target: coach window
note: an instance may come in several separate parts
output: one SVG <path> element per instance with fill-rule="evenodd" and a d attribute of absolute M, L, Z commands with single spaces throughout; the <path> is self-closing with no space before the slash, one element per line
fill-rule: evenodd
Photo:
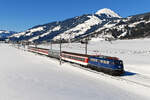
<path fill-rule="evenodd" d="M 82 61 L 82 58 L 77 58 L 81 61 Z"/>
<path fill-rule="evenodd" d="M 85 61 L 85 58 L 82 58 L 82 61 Z"/>
<path fill-rule="evenodd" d="M 98 62 L 98 59 L 95 59 L 95 62 Z"/>
<path fill-rule="evenodd" d="M 82 61 L 82 58 L 79 58 L 80 61 Z"/>
<path fill-rule="evenodd" d="M 105 63 L 105 61 L 103 60 L 104 65 Z"/>
<path fill-rule="evenodd" d="M 102 60 L 99 60 L 99 63 L 102 63 Z"/>
<path fill-rule="evenodd" d="M 109 64 L 109 61 L 107 61 L 107 64 Z"/>
<path fill-rule="evenodd" d="M 108 64 L 108 61 L 106 61 L 106 64 Z"/>
<path fill-rule="evenodd" d="M 73 58 L 74 60 L 74 56 L 70 56 L 72 60 Z"/>
<path fill-rule="evenodd" d="M 90 61 L 93 61 L 93 59 L 90 59 Z"/>
<path fill-rule="evenodd" d="M 74 59 L 72 58 L 74 57 L 70 56 L 69 55 L 70 59 Z"/>
<path fill-rule="evenodd" d="M 75 58 L 76 60 L 80 60 L 80 58 L 76 57 Z"/>
<path fill-rule="evenodd" d="M 105 63 L 103 59 L 102 61 L 103 65 Z"/>
<path fill-rule="evenodd" d="M 80 61 L 82 61 L 82 58 L 78 58 L 78 57 L 76 58 Z"/>
<path fill-rule="evenodd" d="M 81 60 L 77 57 L 74 57 L 75 60 Z"/>
<path fill-rule="evenodd" d="M 106 63 L 104 62 L 106 61 L 102 60 L 103 63 Z"/>
<path fill-rule="evenodd" d="M 99 63 L 101 63 L 101 60 L 98 60 Z"/>
<path fill-rule="evenodd" d="M 94 59 L 92 58 L 89 60 L 94 62 Z"/>
<path fill-rule="evenodd" d="M 100 63 L 103 63 L 103 60 L 100 60 Z"/>

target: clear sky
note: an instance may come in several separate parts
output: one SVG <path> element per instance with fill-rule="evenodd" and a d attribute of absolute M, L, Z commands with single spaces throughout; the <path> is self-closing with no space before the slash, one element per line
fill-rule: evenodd
<path fill-rule="evenodd" d="M 94 13 L 98 10 L 104 8 L 109 8 L 111 9 L 120 15 L 120 16 L 125 17 L 132 15 L 148 12 L 150 12 L 150 0 L 0 0 L 0 30 L 6 30 L 19 31 L 23 31 L 36 25 L 48 23 L 54 21 L 59 21 L 63 20 L 67 18 L 71 18 L 77 16 L 79 16 L 85 14 L 89 14 Z"/>

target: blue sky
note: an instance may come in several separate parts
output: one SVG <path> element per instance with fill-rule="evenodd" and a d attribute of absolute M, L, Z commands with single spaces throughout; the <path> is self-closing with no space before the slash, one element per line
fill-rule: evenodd
<path fill-rule="evenodd" d="M 125 17 L 132 15 L 148 12 L 150 12 L 150 0 L 0 0 L 0 30 L 6 30 L 19 31 L 23 31 L 36 25 L 48 23 L 54 21 L 59 21 L 64 20 L 64 19 L 73 17 L 78 16 L 85 14 L 94 13 L 98 10 L 104 8 L 109 8 L 111 9 L 120 15 L 120 16 Z"/>

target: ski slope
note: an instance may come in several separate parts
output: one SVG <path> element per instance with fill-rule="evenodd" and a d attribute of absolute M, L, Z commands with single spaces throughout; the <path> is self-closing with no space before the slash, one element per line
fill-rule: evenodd
<path fill-rule="evenodd" d="M 121 78 L 117 77 L 113 77 L 100 73 L 90 71 L 79 68 L 65 62 L 60 66 L 58 61 L 54 59 L 43 56 L 22 50 L 23 49 L 18 49 L 13 46 L 9 44 L 0 44 L 0 62 L 1 60 L 0 69 L 0 100 L 150 100 L 150 88 L 127 80 L 126 81 L 124 77 L 130 77 L 130 75 L 125 76 Z M 66 44 L 62 45 L 64 50 L 70 50 L 78 52 L 83 52 L 83 45 L 75 44 Z M 128 59 L 125 59 L 125 66 L 127 66 L 127 70 L 129 70 L 142 73 L 139 73 L 148 77 L 149 76 L 148 72 L 144 75 L 140 69 L 141 68 L 136 68 L 132 66 L 132 63 L 127 64 Z M 96 48 L 92 48 L 87 52 L 95 53 Z M 107 51 L 107 47 L 105 52 L 99 45 L 100 50 L 104 53 L 110 54 Z M 52 48 L 58 49 L 57 44 Z M 111 51 L 112 53 L 116 49 L 120 49 L 120 48 L 116 48 Z M 135 65 L 133 61 L 133 65 L 137 67 L 138 63 Z M 93 46 L 94 41 L 89 45 Z M 143 69 L 147 66 L 142 67 L 143 71 L 147 71 Z M 121 56 L 121 60 L 125 57 Z M 116 42 L 116 45 L 121 43 Z M 135 76 L 140 79 L 136 74 Z M 97 50 L 96 53 L 100 53 Z M 145 64 L 148 66 L 148 62 Z M 121 52 L 119 55 L 123 54 Z M 136 54 L 139 56 L 141 55 Z"/>

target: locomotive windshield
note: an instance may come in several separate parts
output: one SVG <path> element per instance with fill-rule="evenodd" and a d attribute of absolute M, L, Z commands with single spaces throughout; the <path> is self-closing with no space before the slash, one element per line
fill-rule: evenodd
<path fill-rule="evenodd" d="M 123 65 L 123 62 L 122 61 L 118 61 L 118 60 L 114 62 L 116 65 Z"/>

